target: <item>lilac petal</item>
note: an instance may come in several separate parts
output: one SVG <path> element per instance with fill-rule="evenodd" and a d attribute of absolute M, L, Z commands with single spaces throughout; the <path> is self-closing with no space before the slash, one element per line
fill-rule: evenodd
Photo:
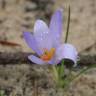
<path fill-rule="evenodd" d="M 52 58 L 49 62 L 48 60 L 48 64 L 50 64 L 54 65 L 56 62 L 55 63 L 55 58 Z"/>
<path fill-rule="evenodd" d="M 59 60 L 66 59 L 72 60 L 75 64 L 77 61 L 77 54 L 78 56 L 77 51 L 76 49 L 73 45 L 69 44 L 66 43 L 66 44 L 61 45 L 57 50 L 56 54 L 57 54 Z"/>
<path fill-rule="evenodd" d="M 62 14 L 61 10 L 57 10 L 53 15 L 51 19 L 51 21 L 49 27 L 53 40 L 55 48 L 59 46 L 61 42 L 61 38 L 62 26 Z"/>
<path fill-rule="evenodd" d="M 52 39 L 50 37 L 52 36 L 50 36 L 48 27 L 45 22 L 44 22 L 41 20 L 37 20 L 34 27 L 34 36 L 37 42 L 40 49 L 44 49 L 44 48 L 48 49 L 52 48 Z"/>
<path fill-rule="evenodd" d="M 61 61 L 57 59 L 55 55 L 49 62 L 48 60 L 48 64 L 56 65 L 57 64 Z"/>
<path fill-rule="evenodd" d="M 42 53 L 39 49 L 36 41 L 33 35 L 29 32 L 24 32 L 23 35 L 25 40 L 29 47 L 39 55 L 43 54 Z"/>
<path fill-rule="evenodd" d="M 42 65 L 46 63 L 41 59 L 33 55 L 29 55 L 31 56 L 28 56 L 28 59 L 36 64 Z"/>

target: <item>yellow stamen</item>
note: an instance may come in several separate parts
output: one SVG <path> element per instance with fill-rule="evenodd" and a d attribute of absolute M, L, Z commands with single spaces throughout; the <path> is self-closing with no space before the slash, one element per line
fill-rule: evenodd
<path fill-rule="evenodd" d="M 40 58 L 45 61 L 49 61 L 53 56 L 55 53 L 55 48 L 51 48 L 49 52 L 47 49 L 44 49 L 44 54 L 41 55 Z"/>

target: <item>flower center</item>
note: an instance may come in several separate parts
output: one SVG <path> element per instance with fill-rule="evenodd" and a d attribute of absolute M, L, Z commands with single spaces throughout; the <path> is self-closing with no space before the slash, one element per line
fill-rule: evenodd
<path fill-rule="evenodd" d="M 49 61 L 53 56 L 55 53 L 55 48 L 51 48 L 50 50 L 44 49 L 44 53 L 40 56 L 41 59 L 45 61 Z"/>

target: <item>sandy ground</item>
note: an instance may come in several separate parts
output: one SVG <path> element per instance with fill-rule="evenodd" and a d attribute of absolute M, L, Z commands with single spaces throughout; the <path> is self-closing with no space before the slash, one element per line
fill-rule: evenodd
<path fill-rule="evenodd" d="M 24 31 L 28 31 L 32 32 L 34 23 L 37 18 L 43 18 L 45 21 L 51 11 L 56 9 L 61 8 L 64 10 L 64 23 L 62 41 L 64 41 L 64 38 L 66 30 L 66 27 L 68 8 L 69 3 L 71 7 L 71 18 L 70 31 L 69 38 L 68 42 L 71 43 L 77 47 L 78 52 L 85 52 L 85 50 L 91 54 L 96 53 L 96 26 L 96 0 L 60 0 L 56 1 L 54 6 L 49 4 L 49 6 L 47 3 L 46 10 L 42 10 L 38 9 L 36 4 L 31 2 L 31 3 L 27 0 L 6 0 L 6 4 L 5 8 L 2 8 L 2 0 L 0 0 L 0 40 L 4 40 L 20 44 L 21 45 L 20 47 L 6 46 L 0 44 L 0 51 L 12 52 L 23 51 L 32 52 L 32 51 L 26 44 L 22 36 L 23 32 Z M 51 80 L 49 75 L 47 76 L 44 68 L 41 67 L 24 64 L 20 65 L 13 65 L 15 66 L 9 65 L 6 66 L 0 65 L 0 89 L 5 91 L 7 95 L 8 96 L 34 96 L 34 83 L 33 85 L 34 79 L 33 81 L 34 74 L 36 74 L 41 73 L 38 75 L 40 75 L 40 79 L 38 79 L 38 89 L 39 91 L 38 96 L 65 96 L 64 94 L 62 95 L 63 91 L 56 91 L 53 87 L 51 83 Z M 95 69 L 82 76 L 72 84 L 69 89 L 68 94 L 68 96 L 96 96 L 96 76 L 95 78 L 96 73 L 96 69 Z M 29 8 L 31 11 L 26 10 Z M 40 74 L 44 75 L 42 77 Z M 47 13 L 47 17 L 46 16 Z"/>
<path fill-rule="evenodd" d="M 64 13 L 63 11 L 65 17 L 64 20 L 65 27 L 64 28 L 65 33 L 66 31 L 66 18 L 68 11 L 68 7 L 70 4 L 71 10 L 71 22 L 70 27 L 69 42 L 73 44 L 77 47 L 78 51 L 81 51 L 87 48 L 88 47 L 92 46 L 96 41 L 96 0 L 61 0 L 56 3 L 56 8 L 60 8 L 64 9 Z"/>

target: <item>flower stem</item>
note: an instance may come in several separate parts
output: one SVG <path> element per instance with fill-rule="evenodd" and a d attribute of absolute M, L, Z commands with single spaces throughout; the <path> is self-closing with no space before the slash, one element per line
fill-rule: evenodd
<path fill-rule="evenodd" d="M 69 32 L 70 22 L 70 14 L 71 10 L 70 12 L 70 6 L 69 6 L 68 10 L 68 14 L 67 27 L 65 40 L 65 43 L 67 43 L 68 39 Z"/>

